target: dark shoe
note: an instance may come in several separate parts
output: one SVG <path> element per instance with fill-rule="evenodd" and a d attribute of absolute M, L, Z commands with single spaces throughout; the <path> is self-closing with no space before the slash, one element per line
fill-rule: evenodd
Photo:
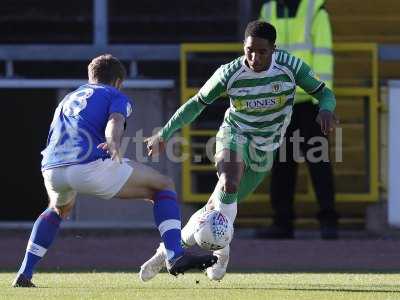
<path fill-rule="evenodd" d="M 332 224 L 330 225 L 325 224 L 321 224 L 320 230 L 321 232 L 321 238 L 325 240 L 334 240 L 338 239 L 338 237 L 337 226 Z"/>
<path fill-rule="evenodd" d="M 26 277 L 22 274 L 18 274 L 14 281 L 13 280 L 12 287 L 22 287 L 31 288 L 36 287 L 31 281 L 31 280 Z"/>
<path fill-rule="evenodd" d="M 198 256 L 187 253 L 177 258 L 172 261 L 167 261 L 167 269 L 170 274 L 176 276 L 185 272 L 190 269 L 197 269 L 202 271 L 213 265 L 217 262 L 218 258 L 213 255 L 208 255 Z"/>
<path fill-rule="evenodd" d="M 257 238 L 268 239 L 294 239 L 294 230 L 291 228 L 279 226 L 275 224 L 272 224 L 272 225 L 265 229 L 257 231 L 256 236 Z"/>

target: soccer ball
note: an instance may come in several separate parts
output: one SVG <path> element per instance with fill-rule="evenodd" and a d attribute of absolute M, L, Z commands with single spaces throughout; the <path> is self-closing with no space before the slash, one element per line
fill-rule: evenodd
<path fill-rule="evenodd" d="M 199 218 L 195 226 L 195 230 L 194 237 L 198 245 L 202 248 L 206 250 L 216 250 L 221 249 L 228 245 L 232 241 L 234 231 L 233 226 L 226 216 L 218 211 L 212 210 L 210 211 L 205 211 Z"/>

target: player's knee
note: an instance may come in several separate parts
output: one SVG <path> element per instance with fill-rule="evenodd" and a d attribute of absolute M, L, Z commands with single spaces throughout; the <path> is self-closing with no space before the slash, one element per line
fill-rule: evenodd
<path fill-rule="evenodd" d="M 52 204 L 49 205 L 49 207 L 53 209 L 62 219 L 66 219 L 70 214 L 72 210 L 74 205 L 74 201 L 72 201 L 67 204 L 61 206 Z"/>
<path fill-rule="evenodd" d="M 173 181 L 170 177 L 162 175 L 160 175 L 157 180 L 157 189 L 160 190 L 175 190 L 175 185 Z"/>
<path fill-rule="evenodd" d="M 238 191 L 240 180 L 232 176 L 227 176 L 226 174 L 222 174 L 219 180 L 220 180 L 223 191 L 227 193 L 234 193 Z"/>
<path fill-rule="evenodd" d="M 68 217 L 71 210 L 69 210 L 64 207 L 58 207 L 50 205 L 49 208 L 50 208 L 55 212 L 57 213 L 60 218 L 65 219 Z"/>

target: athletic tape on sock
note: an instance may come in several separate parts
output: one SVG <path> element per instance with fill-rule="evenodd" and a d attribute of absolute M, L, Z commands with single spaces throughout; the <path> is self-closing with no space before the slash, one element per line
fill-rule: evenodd
<path fill-rule="evenodd" d="M 37 244 L 36 244 L 29 240 L 26 250 L 31 253 L 37 256 L 42 257 L 44 256 L 47 251 L 45 248 Z"/>
<path fill-rule="evenodd" d="M 162 222 L 158 227 L 159 231 L 161 236 L 163 236 L 165 232 L 170 231 L 168 230 L 176 229 L 180 230 L 181 228 L 181 221 L 173 219 L 169 219 Z"/>

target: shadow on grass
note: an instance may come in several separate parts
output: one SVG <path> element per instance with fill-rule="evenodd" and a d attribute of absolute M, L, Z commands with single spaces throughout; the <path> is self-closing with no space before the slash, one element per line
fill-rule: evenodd
<path fill-rule="evenodd" d="M 240 290 L 257 291 L 297 291 L 308 292 L 306 291 L 315 292 L 335 292 L 358 293 L 400 293 L 400 288 L 388 285 L 380 285 L 378 289 L 373 289 L 368 286 L 362 286 L 340 287 L 332 285 L 308 285 L 305 287 L 286 287 L 286 286 L 270 284 L 270 285 L 263 287 L 256 287 L 252 286 L 248 287 L 213 287 L 214 291 L 221 290 L 235 290 L 242 291 Z M 152 286 L 140 288 L 136 286 L 128 287 L 114 286 L 116 287 L 109 286 L 105 286 L 101 289 L 122 291 L 123 290 L 148 291 L 157 289 L 160 290 L 176 291 L 189 290 L 191 291 L 196 290 L 210 290 L 210 286 L 201 287 L 197 285 L 195 287 L 191 286 L 183 287 L 160 287 L 160 288 Z M 39 286 L 38 289 L 51 289 L 56 288 L 60 290 L 64 289 L 79 288 L 83 287 L 65 286 L 58 287 L 46 286 Z"/>
<path fill-rule="evenodd" d="M 400 274 L 400 269 L 386 269 L 378 270 L 374 269 L 370 270 L 366 269 L 359 270 L 359 269 L 350 270 L 346 269 L 347 270 L 334 269 L 330 270 L 322 269 L 307 269 L 302 270 L 296 269 L 270 269 L 266 270 L 262 269 L 239 269 L 233 268 L 229 270 L 228 274 L 233 274 L 237 273 L 244 274 L 330 274 L 328 273 L 337 274 Z M 64 269 L 55 269 L 39 268 L 38 272 L 41 273 L 138 273 L 140 269 L 139 268 L 135 269 L 106 269 L 108 268 L 100 269 L 76 269 L 72 268 Z M 12 269 L 7 268 L 3 269 L 0 269 L 0 273 L 15 273 L 18 269 Z M 187 272 L 188 274 L 193 273 L 198 273 L 195 271 L 191 272 Z M 160 273 L 166 273 L 165 271 Z"/>

